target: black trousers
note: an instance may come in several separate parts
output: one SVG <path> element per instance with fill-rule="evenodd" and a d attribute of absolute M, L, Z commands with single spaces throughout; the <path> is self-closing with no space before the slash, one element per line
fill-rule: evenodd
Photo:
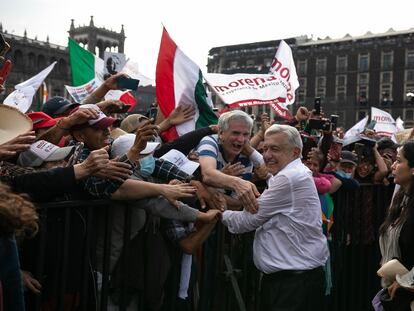
<path fill-rule="evenodd" d="M 312 270 L 293 271 L 287 270 L 269 274 L 265 274 L 262 279 L 261 286 L 261 297 L 260 310 L 265 311 L 317 311 L 323 309 L 323 303 L 325 287 L 325 280 L 323 267 L 319 267 Z"/>

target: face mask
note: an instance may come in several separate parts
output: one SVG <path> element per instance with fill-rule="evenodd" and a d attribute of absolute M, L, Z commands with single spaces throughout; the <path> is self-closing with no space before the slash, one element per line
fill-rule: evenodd
<path fill-rule="evenodd" d="M 155 158 L 151 155 L 149 155 L 139 160 L 140 166 L 140 175 L 145 178 L 150 176 L 154 171 L 155 167 Z"/>
<path fill-rule="evenodd" d="M 339 171 L 334 172 L 338 175 L 343 178 L 350 179 L 352 178 L 352 173 L 347 173 L 341 170 L 337 170 Z"/>

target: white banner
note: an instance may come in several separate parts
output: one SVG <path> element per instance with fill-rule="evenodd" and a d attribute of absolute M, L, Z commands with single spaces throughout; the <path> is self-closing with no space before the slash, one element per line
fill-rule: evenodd
<path fill-rule="evenodd" d="M 283 118 L 288 119 L 292 117 L 287 107 L 295 101 L 295 91 L 299 86 L 298 79 L 291 50 L 289 46 L 282 40 L 272 63 L 269 74 L 235 74 L 231 75 L 219 74 L 204 74 L 205 79 L 211 88 L 220 98 L 224 103 L 231 107 L 242 107 L 258 105 L 270 105 L 277 114 Z"/>
<path fill-rule="evenodd" d="M 12 106 L 20 110 L 21 112 L 26 113 L 30 107 L 32 103 L 33 98 L 37 90 L 52 70 L 57 62 L 55 61 L 50 65 L 36 75 L 25 81 L 20 83 L 15 86 L 15 90 L 5 99 L 3 103 L 7 105 Z"/>
<path fill-rule="evenodd" d="M 220 98 L 224 103 L 231 107 L 244 107 L 258 105 L 271 105 L 273 109 L 277 109 L 278 114 L 286 118 L 290 118 L 290 113 L 287 109 L 285 104 L 286 100 L 288 85 L 276 75 L 264 74 L 232 74 L 232 75 L 208 73 L 204 75 L 205 79 L 211 88 Z"/>
<path fill-rule="evenodd" d="M 364 130 L 369 118 L 369 114 L 357 123 L 344 134 L 343 142 L 343 146 L 345 146 L 357 141 L 360 140 L 360 135 Z"/>
<path fill-rule="evenodd" d="M 75 87 L 66 85 L 65 86 L 66 89 L 76 103 L 80 103 L 89 95 L 95 90 L 96 90 L 101 83 L 100 83 L 98 79 L 94 79 L 83 85 Z"/>
<path fill-rule="evenodd" d="M 104 65 L 105 63 L 104 73 L 106 74 L 108 73 L 112 75 L 117 73 L 121 71 L 124 66 L 126 62 L 126 59 L 125 54 L 121 53 L 107 52 L 106 50 L 104 53 Z"/>
<path fill-rule="evenodd" d="M 139 72 L 138 63 L 135 62 L 129 59 L 126 63 L 121 72 L 126 74 L 132 78 L 137 79 L 141 82 L 139 82 L 139 86 L 142 86 L 155 85 L 155 81 L 147 77 Z"/>
<path fill-rule="evenodd" d="M 284 40 L 281 40 L 277 51 L 270 68 L 269 73 L 270 74 L 278 75 L 288 86 L 287 90 L 286 103 L 288 105 L 293 104 L 295 100 L 295 90 L 299 87 L 299 83 L 291 48 L 289 46 Z M 288 70 L 290 74 L 286 75 L 285 71 Z"/>
<path fill-rule="evenodd" d="M 397 132 L 396 122 L 395 121 L 391 115 L 387 112 L 374 107 L 371 107 L 371 120 L 376 121 L 376 123 L 374 129 L 375 130 L 377 135 L 390 137 L 395 133 Z"/>

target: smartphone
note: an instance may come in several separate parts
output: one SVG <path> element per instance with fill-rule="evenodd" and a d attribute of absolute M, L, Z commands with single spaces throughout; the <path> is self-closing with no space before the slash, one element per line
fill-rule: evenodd
<path fill-rule="evenodd" d="M 356 155 L 357 153 L 358 159 L 358 160 L 362 159 L 363 152 L 364 146 L 364 144 L 360 143 L 355 143 L 354 148 Z"/>
<path fill-rule="evenodd" d="M 319 97 L 315 97 L 314 102 L 314 107 L 315 113 L 316 115 L 320 115 L 321 111 L 321 98 Z"/>
<path fill-rule="evenodd" d="M 117 85 L 119 89 L 124 89 L 137 90 L 139 84 L 139 80 L 138 79 L 134 79 L 122 76 L 120 76 L 117 80 Z"/>
<path fill-rule="evenodd" d="M 3 85 L 7 78 L 11 70 L 12 64 L 10 60 L 6 60 L 1 69 L 0 70 L 0 85 Z"/>
<path fill-rule="evenodd" d="M 373 130 L 375 128 L 376 122 L 377 121 L 373 120 L 368 124 L 369 125 L 365 128 Z"/>

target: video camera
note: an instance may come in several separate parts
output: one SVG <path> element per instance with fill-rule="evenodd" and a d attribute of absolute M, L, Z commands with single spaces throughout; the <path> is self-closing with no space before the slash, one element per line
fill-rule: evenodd
<path fill-rule="evenodd" d="M 319 119 L 309 119 L 308 124 L 309 129 L 321 130 L 326 131 L 331 131 L 337 127 L 337 124 L 339 116 L 337 115 L 331 115 L 330 119 L 325 118 Z"/>

